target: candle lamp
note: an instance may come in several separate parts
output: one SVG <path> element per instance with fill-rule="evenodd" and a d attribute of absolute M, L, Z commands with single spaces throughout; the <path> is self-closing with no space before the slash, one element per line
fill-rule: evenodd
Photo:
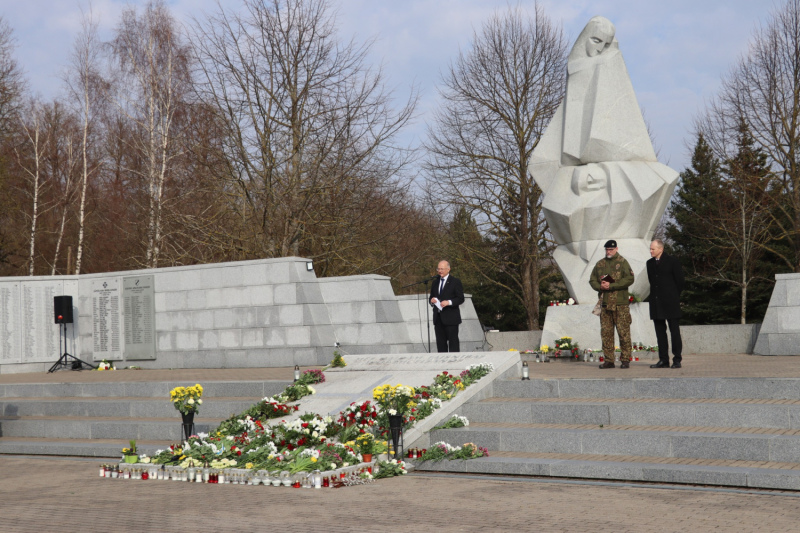
<path fill-rule="evenodd" d="M 522 380 L 529 380 L 529 367 L 527 361 L 523 361 L 522 364 Z M 538 353 L 537 355 L 537 363 L 538 361 Z"/>
<path fill-rule="evenodd" d="M 300 370 L 299 365 L 296 365 L 294 369 L 294 381 L 297 382 L 300 378 Z"/>

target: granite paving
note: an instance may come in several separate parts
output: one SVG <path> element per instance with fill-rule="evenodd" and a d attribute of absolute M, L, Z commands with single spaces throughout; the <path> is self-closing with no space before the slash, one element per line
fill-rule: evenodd
<path fill-rule="evenodd" d="M 748 532 L 795 532 L 800 515 L 800 500 L 795 493 L 777 491 L 710 489 L 629 483 L 575 482 L 531 478 L 448 474 L 411 474 L 362 486 L 321 490 L 108 479 L 98 478 L 98 460 L 82 460 L 0 456 L 0 531 L 7 533 L 73 532 L 252 531 L 299 531 L 368 532 L 398 528 L 404 531 L 473 532 L 507 531 L 652 533 L 725 531 Z"/>

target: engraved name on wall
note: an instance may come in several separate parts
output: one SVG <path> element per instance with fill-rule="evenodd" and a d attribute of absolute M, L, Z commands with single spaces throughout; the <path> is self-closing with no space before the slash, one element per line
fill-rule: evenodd
<path fill-rule="evenodd" d="M 124 336 L 124 351 L 126 359 L 155 359 L 155 319 L 154 296 L 154 275 L 130 277 L 123 278 Z"/>
<path fill-rule="evenodd" d="M 111 359 L 122 359 L 122 336 L 120 320 L 121 313 L 120 304 L 120 280 L 115 277 L 92 281 L 92 324 L 93 356 L 94 360 Z"/>

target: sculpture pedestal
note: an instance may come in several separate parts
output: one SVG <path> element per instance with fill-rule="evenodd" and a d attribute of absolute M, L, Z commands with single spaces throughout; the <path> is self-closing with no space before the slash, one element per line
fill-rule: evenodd
<path fill-rule="evenodd" d="M 572 337 L 573 341 L 578 343 L 580 349 L 591 349 L 597 352 L 601 351 L 602 345 L 600 331 L 600 317 L 591 314 L 595 304 L 588 305 L 556 306 L 548 306 L 542 333 L 541 344 L 546 344 L 552 348 L 556 339 L 566 336 Z M 631 328 L 631 342 L 640 342 L 647 345 L 653 345 L 657 343 L 653 324 L 649 317 L 649 304 L 645 303 L 630 304 L 632 321 Z M 619 341 L 615 332 L 615 346 L 619 346 Z"/>

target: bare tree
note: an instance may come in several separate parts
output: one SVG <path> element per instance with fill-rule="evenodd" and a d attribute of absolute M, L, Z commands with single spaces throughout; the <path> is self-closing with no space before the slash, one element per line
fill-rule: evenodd
<path fill-rule="evenodd" d="M 14 46 L 13 32 L 5 20 L 0 15 L 0 135 L 7 134 L 11 123 L 19 110 L 21 103 L 21 96 L 25 86 L 21 70 L 12 54 Z"/>
<path fill-rule="evenodd" d="M 48 184 L 44 170 L 44 159 L 51 140 L 48 129 L 44 125 L 43 109 L 41 103 L 32 99 L 21 112 L 20 121 L 22 139 L 15 147 L 15 153 L 18 164 L 24 174 L 27 187 L 26 193 L 31 199 L 31 209 L 29 231 L 28 275 L 33 277 L 35 268 L 37 225 L 39 218 L 44 210 L 41 201 L 44 190 Z"/>
<path fill-rule="evenodd" d="M 768 211 L 776 232 L 774 238 L 758 245 L 779 257 L 789 269 L 796 272 L 800 271 L 800 0 L 787 0 L 784 5 L 773 12 L 765 25 L 756 31 L 748 50 L 723 81 L 723 87 L 718 97 L 710 106 L 709 119 L 700 121 L 699 128 L 720 159 L 724 159 L 725 152 L 736 132 L 739 120 L 743 118 L 757 145 L 763 149 L 774 172 L 772 186 L 781 193 L 773 196 L 773 208 Z"/>
<path fill-rule="evenodd" d="M 162 0 L 151 0 L 140 15 L 133 6 L 125 10 L 110 46 L 114 69 L 113 98 L 119 109 L 131 122 L 131 128 L 138 134 L 127 138 L 133 142 L 131 147 L 143 161 L 141 168 L 127 169 L 140 175 L 146 185 L 147 196 L 147 222 L 145 252 L 145 265 L 150 268 L 158 267 L 162 250 L 165 195 L 167 180 L 174 171 L 174 160 L 182 154 L 183 147 L 175 123 L 184 98 L 190 86 L 189 49 L 180 39 L 175 20 Z"/>
<path fill-rule="evenodd" d="M 91 177 L 98 171 L 99 161 L 91 156 L 91 137 L 99 104 L 102 81 L 98 70 L 100 49 L 97 33 L 98 23 L 90 12 L 82 17 L 81 32 L 73 45 L 68 72 L 65 79 L 69 99 L 80 118 L 81 128 L 80 153 L 80 171 L 79 204 L 77 217 L 78 227 L 75 267 L 75 274 L 81 273 L 85 242 L 87 210 L 87 190 Z M 70 271 L 70 265 L 66 268 Z"/>
<path fill-rule="evenodd" d="M 542 269 L 553 271 L 547 249 L 547 228 L 541 208 L 542 192 L 528 173 L 528 160 L 563 95 L 565 84 L 567 45 L 562 32 L 544 13 L 537 3 L 531 17 L 518 7 L 493 15 L 473 36 L 469 50 L 460 54 L 445 73 L 441 89 L 442 105 L 435 113 L 426 145 L 429 155 L 426 165 L 431 202 L 439 210 L 454 198 L 457 205 L 466 208 L 475 219 L 481 233 L 494 241 L 495 247 L 475 246 L 466 256 L 474 256 L 485 280 L 518 298 L 526 310 L 528 329 L 539 329 L 539 286 Z"/>
<path fill-rule="evenodd" d="M 204 238 L 224 248 L 222 253 L 243 258 L 309 254 L 321 261 L 336 261 L 347 255 L 363 254 L 363 247 L 399 230 L 407 210 L 386 211 L 404 199 L 401 172 L 408 161 L 407 153 L 393 143 L 398 131 L 411 119 L 416 101 L 414 93 L 402 108 L 393 111 L 389 92 L 384 88 L 383 73 L 365 66 L 369 44 L 341 43 L 336 34 L 336 23 L 327 0 L 245 0 L 242 14 L 222 10 L 207 20 L 196 24 L 192 40 L 198 55 L 201 99 L 217 112 L 215 127 L 223 134 L 217 152 L 217 189 L 228 201 L 224 224 L 206 228 Z M 385 224 L 374 224 L 379 210 Z M 400 195 L 389 201 L 382 197 L 396 192 Z M 364 233 L 365 228 L 384 232 Z"/>

